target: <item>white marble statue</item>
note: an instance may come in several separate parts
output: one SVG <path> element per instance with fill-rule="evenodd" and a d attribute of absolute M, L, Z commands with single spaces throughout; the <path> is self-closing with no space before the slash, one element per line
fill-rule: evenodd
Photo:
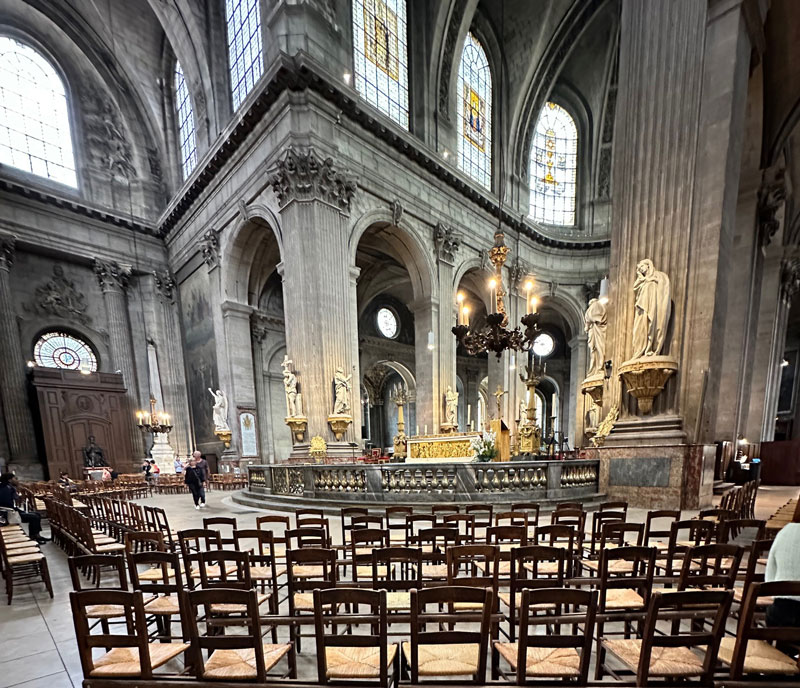
<path fill-rule="evenodd" d="M 585 329 L 587 336 L 589 359 L 587 377 L 602 373 L 605 360 L 605 351 L 607 318 L 606 305 L 594 297 L 590 301 L 584 317 Z"/>
<path fill-rule="evenodd" d="M 527 404 L 524 398 L 519 400 L 518 423 L 524 423 L 527 419 L 527 411 L 528 409 Z"/>
<path fill-rule="evenodd" d="M 207 388 L 214 398 L 213 412 L 214 432 L 230 432 L 231 430 L 228 424 L 228 401 L 223 391 L 218 389 L 215 393 L 211 388 Z"/>
<path fill-rule="evenodd" d="M 334 378 L 334 391 L 335 395 L 334 404 L 334 415 L 345 415 L 349 413 L 351 407 L 350 402 L 351 381 L 352 375 L 346 376 L 342 367 L 337 367 Z"/>
<path fill-rule="evenodd" d="M 633 329 L 633 351 L 632 358 L 661 355 L 664 345 L 671 315 L 670 278 L 664 273 L 656 270 L 651 259 L 644 259 L 637 264 L 637 275 L 633 287 L 635 295 L 635 307 Z"/>
<path fill-rule="evenodd" d="M 302 408 L 301 399 L 297 389 L 297 378 L 295 374 L 291 369 L 292 362 L 286 355 L 282 363 L 283 373 L 283 380 L 286 398 L 287 414 L 288 418 L 298 417 L 302 417 Z"/>
<path fill-rule="evenodd" d="M 459 393 L 448 386 L 445 396 L 445 411 L 446 423 L 450 425 L 457 426 L 458 403 Z"/>

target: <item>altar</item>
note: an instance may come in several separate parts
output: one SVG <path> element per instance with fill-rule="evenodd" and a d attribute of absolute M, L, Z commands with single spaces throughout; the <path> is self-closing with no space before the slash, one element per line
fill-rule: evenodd
<path fill-rule="evenodd" d="M 473 461 L 473 452 L 471 445 L 472 439 L 481 436 L 476 432 L 413 437 L 407 439 L 407 452 L 406 463 L 466 463 Z"/>

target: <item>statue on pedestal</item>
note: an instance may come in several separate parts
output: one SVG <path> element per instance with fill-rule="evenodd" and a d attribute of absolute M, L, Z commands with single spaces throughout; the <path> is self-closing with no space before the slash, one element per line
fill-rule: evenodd
<path fill-rule="evenodd" d="M 635 295 L 635 307 L 633 329 L 633 350 L 632 359 L 648 356 L 660 356 L 665 343 L 671 312 L 670 281 L 666 274 L 656 270 L 651 259 L 645 259 L 638 262 L 636 279 L 633 287 Z"/>
<path fill-rule="evenodd" d="M 344 370 L 341 366 L 336 369 L 334 377 L 334 393 L 335 394 L 333 415 L 345 415 L 349 413 L 351 407 L 350 402 L 351 381 L 352 375 L 345 375 Z"/>
<path fill-rule="evenodd" d="M 457 426 L 458 403 L 459 393 L 448 386 L 445 396 L 445 412 L 446 422 L 448 425 Z"/>
<path fill-rule="evenodd" d="M 103 467 L 108 466 L 103 449 L 96 444 L 94 435 L 87 438 L 87 446 L 83 448 L 84 466 L 88 468 Z"/>
<path fill-rule="evenodd" d="M 227 433 L 231 432 L 227 419 L 228 413 L 228 401 L 224 393 L 219 389 L 214 392 L 210 387 L 208 390 L 214 398 L 213 413 L 214 430 L 216 434 L 219 432 Z"/>
<path fill-rule="evenodd" d="M 594 297 L 589 302 L 584 318 L 585 330 L 587 337 L 589 360 L 587 371 L 587 377 L 603 373 L 603 367 L 605 359 L 605 350 L 607 319 L 606 305 Z"/>
<path fill-rule="evenodd" d="M 282 363 L 283 373 L 283 380 L 286 398 L 287 414 L 288 418 L 302 417 L 302 399 L 297 389 L 297 378 L 294 372 L 290 368 L 292 362 L 286 355 Z"/>

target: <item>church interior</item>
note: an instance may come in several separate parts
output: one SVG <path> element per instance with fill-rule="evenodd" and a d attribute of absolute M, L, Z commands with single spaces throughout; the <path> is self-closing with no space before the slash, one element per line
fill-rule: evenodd
<path fill-rule="evenodd" d="M 209 683 L 408 685 L 800 686 L 800 201 L 800 1 L 790 0 L 0 0 L 0 576 L 0 688 L 182 688 Z"/>

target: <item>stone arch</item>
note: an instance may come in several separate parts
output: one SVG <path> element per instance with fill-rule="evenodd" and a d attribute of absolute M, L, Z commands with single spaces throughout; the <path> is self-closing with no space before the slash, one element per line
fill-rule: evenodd
<path fill-rule="evenodd" d="M 550 307 L 557 311 L 565 320 L 570 329 L 569 335 L 568 339 L 573 337 L 582 332 L 585 307 L 578 298 L 564 291 L 559 291 L 553 294 L 545 293 L 537 295 L 540 300 L 540 308 L 546 308 Z"/>
<path fill-rule="evenodd" d="M 384 232 L 383 237 L 386 246 L 405 267 L 410 277 L 415 301 L 431 297 L 434 291 L 435 277 L 435 267 L 433 263 L 433 255 L 420 229 L 409 220 L 401 219 L 398 226 L 392 223 L 391 212 L 387 209 L 373 209 L 366 212 L 353 224 L 348 243 L 348 247 L 351 265 L 355 265 L 359 243 L 367 230 L 376 229 Z"/>
<path fill-rule="evenodd" d="M 383 365 L 397 373 L 403 380 L 404 384 L 405 384 L 409 402 L 414 402 L 416 399 L 416 381 L 414 375 L 408 367 L 398 362 L 387 360 L 380 360 L 375 363 L 375 365 Z"/>

